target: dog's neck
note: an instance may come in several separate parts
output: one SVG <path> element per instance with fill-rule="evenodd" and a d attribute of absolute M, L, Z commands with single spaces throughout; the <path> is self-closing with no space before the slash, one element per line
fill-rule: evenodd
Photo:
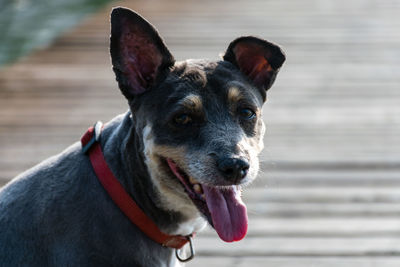
<path fill-rule="evenodd" d="M 129 111 L 124 115 L 122 115 L 107 123 L 102 134 L 101 143 L 106 160 L 114 174 L 126 190 L 136 202 L 143 211 L 156 223 L 160 230 L 168 234 L 174 232 L 182 221 L 182 216 L 180 213 L 164 210 L 156 203 L 159 203 L 159 196 L 155 191 L 154 186 L 151 181 L 150 175 L 144 160 L 143 149 L 143 143 L 140 136 L 135 128 Z"/>

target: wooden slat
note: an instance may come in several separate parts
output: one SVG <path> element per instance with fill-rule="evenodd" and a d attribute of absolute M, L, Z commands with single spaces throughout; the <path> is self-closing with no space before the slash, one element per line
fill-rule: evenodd
<path fill-rule="evenodd" d="M 279 188 L 275 187 L 271 188 L 251 188 L 243 193 L 246 203 L 291 203 L 295 204 L 300 203 L 400 203 L 400 187 L 383 187 L 379 188 L 367 187 L 358 187 L 334 188 L 324 187 L 302 188 L 291 187 Z"/>
<path fill-rule="evenodd" d="M 397 217 L 385 218 L 380 216 L 368 217 L 368 220 L 364 217 L 353 217 L 343 216 L 314 218 L 306 217 L 302 218 L 296 217 L 287 218 L 259 217 L 251 216 L 249 223 L 249 231 L 246 238 L 261 237 L 287 237 L 330 238 L 335 237 L 348 238 L 361 237 L 365 238 L 372 237 L 400 237 L 400 222 Z M 199 238 L 206 237 L 215 237 L 216 233 L 210 226 L 200 234 Z"/>
<path fill-rule="evenodd" d="M 229 267 L 233 266 L 237 267 L 260 266 L 285 267 L 360 267 L 375 267 L 379 266 L 392 267 L 398 267 L 400 264 L 400 259 L 395 257 L 394 258 L 370 257 L 326 257 L 323 258 L 319 257 L 274 257 L 260 256 L 258 257 L 248 257 L 244 258 L 240 257 L 196 257 L 192 262 L 188 263 L 188 266 L 195 267 L 201 267 L 205 266 L 210 267 Z"/>
<path fill-rule="evenodd" d="M 335 256 L 349 257 L 381 256 L 400 255 L 400 237 L 394 237 L 346 238 L 316 238 L 266 237 L 254 237 L 250 238 L 244 242 L 239 242 L 227 244 L 222 241 L 216 241 L 211 237 L 204 237 L 196 239 L 196 246 L 199 255 L 212 256 L 226 256 L 237 257 L 260 256 L 285 256 L 289 257 L 298 256 L 330 257 Z"/>

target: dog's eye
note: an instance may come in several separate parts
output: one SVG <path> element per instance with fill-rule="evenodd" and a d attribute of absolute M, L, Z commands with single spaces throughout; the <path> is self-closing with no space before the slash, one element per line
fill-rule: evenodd
<path fill-rule="evenodd" d="M 241 108 L 243 109 L 239 109 L 239 115 L 243 118 L 247 120 L 251 120 L 251 119 L 255 118 L 256 114 L 252 109 L 246 108 Z"/>
<path fill-rule="evenodd" d="M 185 125 L 191 122 L 192 120 L 191 116 L 187 115 L 189 114 L 184 113 L 182 114 L 180 114 L 175 117 L 174 120 L 175 123 L 181 125 Z"/>

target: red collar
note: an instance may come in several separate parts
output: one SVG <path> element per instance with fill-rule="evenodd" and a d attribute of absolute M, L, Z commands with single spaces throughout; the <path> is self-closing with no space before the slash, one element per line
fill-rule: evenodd
<path fill-rule="evenodd" d="M 146 215 L 124 189 L 118 180 L 117 180 L 108 166 L 104 157 L 99 141 L 101 131 L 103 127 L 102 122 L 97 122 L 92 128 L 91 126 L 81 139 L 83 153 L 88 153 L 93 168 L 97 177 L 113 201 L 129 219 L 135 225 L 152 240 L 164 246 L 177 249 L 182 248 L 186 243 L 190 241 L 190 247 L 192 251 L 192 248 L 191 236 L 168 235 L 160 231 L 156 224 Z"/>

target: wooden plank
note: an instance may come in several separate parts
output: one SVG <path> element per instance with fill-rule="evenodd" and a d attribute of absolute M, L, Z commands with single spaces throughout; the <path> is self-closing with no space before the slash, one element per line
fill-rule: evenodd
<path fill-rule="evenodd" d="M 400 188 L 386 187 L 377 188 L 367 187 L 358 187 L 332 188 L 324 187 L 302 188 L 293 188 L 288 187 L 282 188 L 252 188 L 243 192 L 245 203 L 328 203 L 400 203 Z"/>
<path fill-rule="evenodd" d="M 254 237 L 237 242 L 228 244 L 220 240 L 216 240 L 210 237 L 198 237 L 196 240 L 196 248 L 199 256 L 227 256 L 231 257 L 264 256 L 283 256 L 288 257 L 303 256 L 328 257 L 333 256 L 352 257 L 381 256 L 400 256 L 400 237 L 394 237 L 346 238 L 301 238 L 281 237 L 277 238 L 273 237 Z"/>
<path fill-rule="evenodd" d="M 350 203 L 333 203 L 335 204 L 327 203 L 265 203 L 249 203 L 247 206 L 249 214 L 253 216 L 278 217 L 288 218 L 311 217 L 311 218 L 318 217 L 361 217 L 359 216 L 372 217 L 378 216 L 387 217 L 396 217 L 400 216 L 400 203 Z"/>
<path fill-rule="evenodd" d="M 396 267 L 400 266 L 400 258 L 396 257 L 384 257 L 386 258 L 378 257 L 347 257 L 343 258 L 339 257 L 270 257 L 266 256 L 254 257 L 212 257 L 198 256 L 186 266 L 197 267 L 233 267 L 263 266 L 280 267 L 378 267 Z"/>
<path fill-rule="evenodd" d="M 356 187 L 366 187 L 370 186 L 375 188 L 393 186 L 400 186 L 400 179 L 397 168 L 390 170 L 390 163 L 385 166 L 389 169 L 387 170 L 360 170 L 358 171 L 346 169 L 329 170 L 327 166 L 326 171 L 317 167 L 319 164 L 323 166 L 324 162 L 313 163 L 311 166 L 315 166 L 316 170 L 307 170 L 309 171 L 300 170 L 301 164 L 298 165 L 294 164 L 294 166 L 298 166 L 299 170 L 293 169 L 290 171 L 274 171 L 272 166 L 269 171 L 267 167 L 265 167 L 259 178 L 254 182 L 254 186 L 274 188 L 294 187 L 301 188 L 322 187 L 333 188 L 337 187 L 341 188 L 349 186 Z M 379 166 L 381 163 L 384 167 L 385 164 L 380 162 L 370 162 L 371 165 Z M 358 166 L 355 162 L 354 166 Z M 340 166 L 340 163 L 335 166 Z"/>
<path fill-rule="evenodd" d="M 382 218 L 381 216 L 371 217 L 332 217 L 312 218 L 308 217 L 302 218 L 286 218 L 260 217 L 250 216 L 248 234 L 246 238 L 261 237 L 312 237 L 325 238 L 340 237 L 344 238 L 365 237 L 400 237 L 400 221 L 396 218 Z M 216 237 L 216 233 L 211 227 L 207 227 L 204 231 L 199 234 L 199 237 Z"/>
<path fill-rule="evenodd" d="M 197 257 L 187 265 L 194 266 L 204 266 L 206 265 L 211 267 L 216 266 L 222 267 L 225 266 L 229 267 L 232 266 L 238 267 L 253 266 L 263 266 L 286 267 L 311 267 L 309 266 L 318 267 L 353 267 L 357 266 L 368 267 L 374 267 L 378 266 L 383 267 L 398 267 L 400 263 L 400 260 L 396 258 L 389 259 L 375 258 L 341 258 L 337 257 L 315 258 L 293 257 L 289 258 L 275 257 L 277 258 L 265 257 L 245 257 L 241 258 L 237 257 L 233 258 L 224 257 L 213 258 L 211 259 L 207 257 Z"/>

